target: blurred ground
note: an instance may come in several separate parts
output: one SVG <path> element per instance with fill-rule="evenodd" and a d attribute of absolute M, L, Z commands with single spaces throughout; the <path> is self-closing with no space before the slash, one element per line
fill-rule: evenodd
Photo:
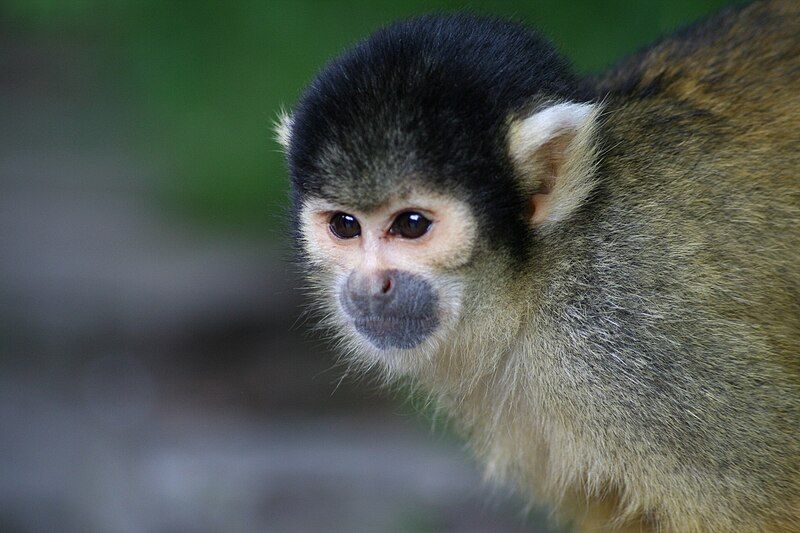
<path fill-rule="evenodd" d="M 282 221 L 286 183 L 277 148 L 269 139 L 269 124 L 281 104 L 289 105 L 321 61 L 381 22 L 421 10 L 462 6 L 448 0 L 433 2 L 170 2 L 7 0 L 0 2 L 0 531 L 380 531 L 546 531 L 541 513 L 522 514 L 522 503 L 485 485 L 461 444 L 445 431 L 435 431 L 401 399 L 389 397 L 365 380 L 343 380 L 325 343 L 308 332 L 301 315 L 303 303 Z M 487 2 L 480 9 L 532 19 L 560 38 L 581 68 L 595 68 L 681 20 L 687 20 L 723 2 L 644 2 L 634 9 L 628 2 Z"/>

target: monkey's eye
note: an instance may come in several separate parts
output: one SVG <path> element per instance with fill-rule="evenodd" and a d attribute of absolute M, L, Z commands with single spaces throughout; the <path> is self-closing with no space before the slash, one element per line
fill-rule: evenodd
<path fill-rule="evenodd" d="M 351 215 L 344 213 L 336 213 L 331 218 L 329 222 L 329 226 L 334 235 L 342 239 L 350 239 L 359 236 L 361 233 L 361 228 L 356 218 Z"/>
<path fill-rule="evenodd" d="M 415 239 L 420 237 L 426 233 L 431 225 L 431 221 L 419 213 L 411 211 L 398 214 L 392 225 L 388 233 L 394 235 L 398 235 L 404 238 L 411 239 Z"/>

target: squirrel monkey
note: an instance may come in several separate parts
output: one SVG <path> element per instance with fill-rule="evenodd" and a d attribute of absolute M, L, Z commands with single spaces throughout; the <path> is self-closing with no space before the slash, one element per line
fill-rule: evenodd
<path fill-rule="evenodd" d="M 325 66 L 276 129 L 287 156 L 298 239 L 308 280 L 325 319 L 352 364 L 378 368 L 390 379 L 409 375 L 428 390 L 456 421 L 491 478 L 520 487 L 531 499 L 552 505 L 577 527 L 669 531 L 800 531 L 800 1 L 765 1 L 727 10 L 656 43 L 597 77 L 581 77 L 537 32 L 513 22 L 464 14 L 423 16 L 384 27 Z"/>

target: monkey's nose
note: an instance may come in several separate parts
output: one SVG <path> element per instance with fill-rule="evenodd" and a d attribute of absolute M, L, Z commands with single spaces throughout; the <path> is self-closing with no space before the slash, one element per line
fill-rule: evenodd
<path fill-rule="evenodd" d="M 370 273 L 353 273 L 348 279 L 346 285 L 346 291 L 351 302 L 365 311 L 372 313 L 383 313 L 395 297 L 397 282 L 391 271 L 384 270 Z"/>

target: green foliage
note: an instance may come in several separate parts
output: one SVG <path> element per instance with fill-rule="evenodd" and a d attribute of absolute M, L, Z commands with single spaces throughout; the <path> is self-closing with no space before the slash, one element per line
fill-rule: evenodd
<path fill-rule="evenodd" d="M 271 123 L 281 106 L 290 108 L 301 90 L 324 61 L 375 28 L 394 19 L 428 11 L 466 9 L 515 17 L 538 27 L 551 37 L 582 71 L 596 70 L 677 26 L 725 4 L 725 0 L 573 0 L 506 0 L 359 0 L 340 2 L 318 0 L 216 1 L 182 1 L 6 0 L 3 9 L 15 18 L 18 31 L 87 43 L 100 69 L 100 78 L 130 110 L 140 156 L 154 159 L 165 165 L 167 177 L 157 185 L 167 203 L 213 225 L 231 225 L 263 231 L 278 224 L 285 204 L 286 181 L 282 158 L 271 134 Z"/>

